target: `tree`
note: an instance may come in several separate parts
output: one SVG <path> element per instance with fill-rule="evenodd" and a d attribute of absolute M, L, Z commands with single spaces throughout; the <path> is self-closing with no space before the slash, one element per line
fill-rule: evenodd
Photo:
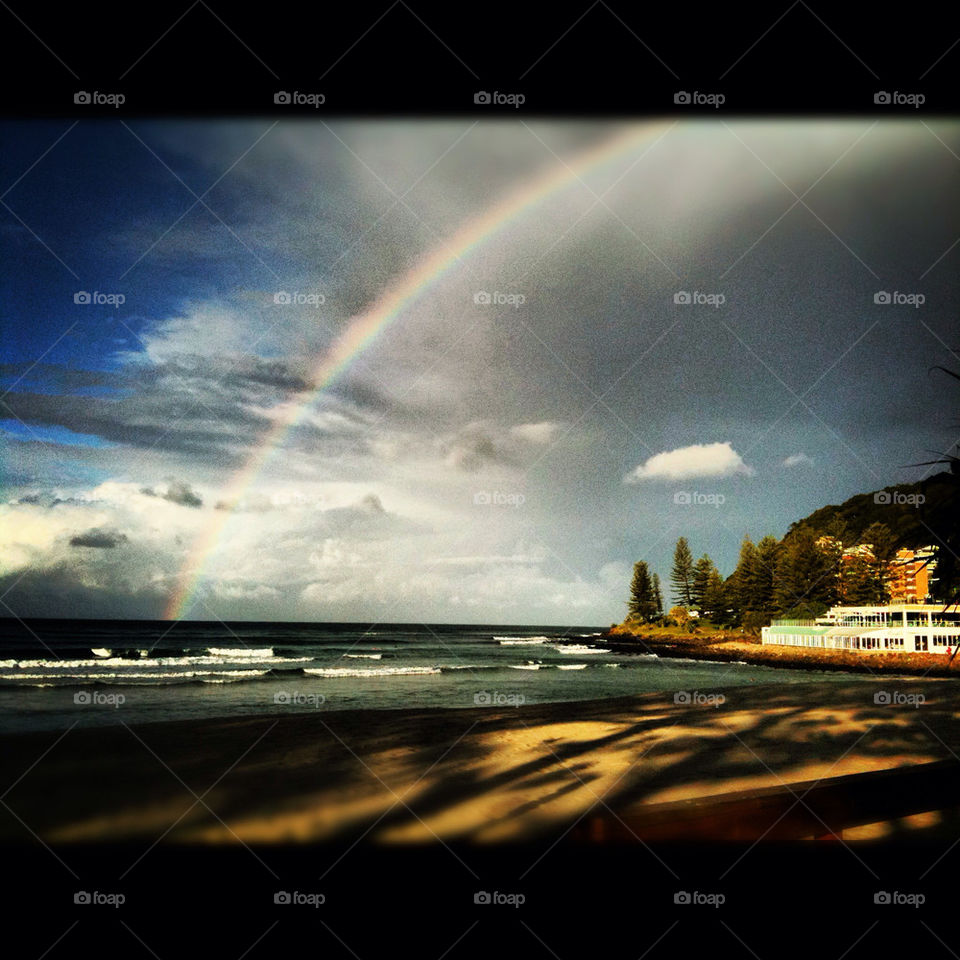
<path fill-rule="evenodd" d="M 692 594 L 694 563 L 692 555 L 686 538 L 680 536 L 676 545 L 671 576 L 671 583 L 673 598 L 680 605 L 688 607 L 692 604 Z"/>
<path fill-rule="evenodd" d="M 806 527 L 794 531 L 782 542 L 774 577 L 774 600 L 779 610 L 796 615 L 801 611 L 808 617 L 813 610 L 821 613 L 837 600 L 837 585 L 838 551 L 830 546 L 822 547 L 817 544 L 818 536 Z"/>
<path fill-rule="evenodd" d="M 740 622 L 744 612 L 756 608 L 760 600 L 761 586 L 759 578 L 759 562 L 757 548 L 749 536 L 745 536 L 741 544 L 737 566 L 731 576 L 729 596 L 734 612 L 734 622 Z"/>
<path fill-rule="evenodd" d="M 646 562 L 639 561 L 634 564 L 634 570 L 630 590 L 630 599 L 628 603 L 629 618 L 643 622 L 649 622 L 657 613 L 657 604 L 649 571 Z"/>
<path fill-rule="evenodd" d="M 757 605 L 755 609 L 769 612 L 775 609 L 774 596 L 774 583 L 777 558 L 780 548 L 780 543 L 774 536 L 766 535 L 758 542 L 757 547 L 755 575 L 755 599 Z"/>
<path fill-rule="evenodd" d="M 656 608 L 656 613 L 658 617 L 662 617 L 663 613 L 663 602 L 660 581 L 658 574 L 654 573 L 652 576 L 652 587 Z"/>
<path fill-rule="evenodd" d="M 889 595 L 885 583 L 885 577 L 872 557 L 861 555 L 854 555 L 844 563 L 842 599 L 844 603 L 855 605 L 873 605 L 887 602 Z"/>
<path fill-rule="evenodd" d="M 724 582 L 715 566 L 711 571 L 701 603 L 701 614 L 712 622 L 723 623 L 727 617 L 727 594 Z"/>
<path fill-rule="evenodd" d="M 708 554 L 704 554 L 696 563 L 693 570 L 691 597 L 694 604 L 702 609 L 703 599 L 707 589 L 711 573 L 716 569 Z"/>
<path fill-rule="evenodd" d="M 677 626 L 683 629 L 688 629 L 691 623 L 691 618 L 688 610 L 682 606 L 675 606 L 670 609 L 668 616 Z"/>

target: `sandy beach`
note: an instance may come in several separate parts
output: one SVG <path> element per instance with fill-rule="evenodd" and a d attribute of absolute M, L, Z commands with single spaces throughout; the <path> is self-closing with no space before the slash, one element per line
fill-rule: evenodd
<path fill-rule="evenodd" d="M 960 748 L 955 694 L 949 681 L 863 682 L 743 687 L 726 690 L 723 703 L 674 704 L 672 694 L 495 709 L 358 711 L 147 724 L 4 736 L 0 774 L 10 788 L 0 824 L 3 842 L 31 841 L 30 830 L 50 844 L 133 840 L 185 844 L 349 842 L 361 837 L 377 845 L 451 841 L 486 843 L 521 840 L 561 832 L 586 814 L 625 817 L 639 806 L 947 759 Z M 874 694 L 882 689 L 925 698 L 920 704 L 875 704 Z"/>

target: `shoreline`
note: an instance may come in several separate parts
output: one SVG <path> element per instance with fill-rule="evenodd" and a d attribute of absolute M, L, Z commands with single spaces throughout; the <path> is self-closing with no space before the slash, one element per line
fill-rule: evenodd
<path fill-rule="evenodd" d="M 0 735 L 0 772 L 13 786 L 7 802 L 47 844 L 162 841 L 166 844 L 208 845 L 366 842 L 381 845 L 457 842 L 495 845 L 558 835 L 589 811 L 620 818 L 643 806 L 941 760 L 960 748 L 949 684 L 934 680 L 912 684 L 924 706 L 874 703 L 874 685 L 858 680 L 790 685 L 761 684 L 726 688 L 721 704 L 698 702 L 677 705 L 670 693 L 503 708 L 407 708 L 393 711 L 359 710 L 238 717 Z M 0 838 L 4 844 L 32 841 L 12 813 L 0 814 Z"/>
<path fill-rule="evenodd" d="M 617 653 L 636 654 L 651 653 L 663 658 L 683 658 L 717 663 L 738 662 L 758 666 L 815 671 L 835 671 L 851 673 L 937 679 L 960 679 L 960 663 L 953 667 L 947 667 L 948 656 L 941 654 L 906 654 L 877 651 L 873 652 L 826 651 L 812 648 L 765 645 L 755 642 L 718 635 L 699 636 L 690 634 L 666 637 L 647 634 L 608 633 L 591 642 Z"/>

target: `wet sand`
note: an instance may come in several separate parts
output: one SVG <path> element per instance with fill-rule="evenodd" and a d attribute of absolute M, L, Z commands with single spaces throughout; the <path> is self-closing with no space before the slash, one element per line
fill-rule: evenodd
<path fill-rule="evenodd" d="M 944 759 L 960 752 L 960 729 L 955 722 L 960 702 L 952 681 L 883 680 L 738 687 L 724 691 L 724 703 L 675 704 L 672 692 L 598 701 L 499 708 L 329 712 L 306 708 L 302 714 L 87 728 L 0 737 L 0 780 L 9 791 L 0 810 L 0 842 L 121 842 L 211 844 L 368 841 L 380 845 L 448 841 L 489 843 L 558 835 L 588 813 L 627 816 L 640 805 L 813 780 Z M 921 694 L 926 702 L 875 704 L 873 695 L 881 690 L 902 696 Z"/>

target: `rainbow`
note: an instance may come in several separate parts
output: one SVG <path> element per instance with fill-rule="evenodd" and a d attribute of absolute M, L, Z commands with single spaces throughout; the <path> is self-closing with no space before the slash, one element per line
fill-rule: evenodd
<path fill-rule="evenodd" d="M 366 311 L 352 319 L 320 359 L 310 379 L 311 388 L 304 399 L 282 406 L 245 463 L 232 476 L 222 492 L 223 509 L 216 510 L 191 547 L 176 579 L 177 585 L 166 606 L 164 619 L 180 620 L 193 603 L 208 564 L 232 514 L 232 510 L 270 460 L 282 447 L 287 436 L 311 409 L 317 398 L 403 311 L 449 272 L 464 256 L 510 224 L 518 216 L 601 165 L 646 144 L 669 129 L 667 123 L 650 123 L 617 135 L 577 155 L 568 163 L 558 162 L 557 168 L 508 194 L 486 212 L 467 222 L 441 245 L 428 254 L 395 283 Z"/>

